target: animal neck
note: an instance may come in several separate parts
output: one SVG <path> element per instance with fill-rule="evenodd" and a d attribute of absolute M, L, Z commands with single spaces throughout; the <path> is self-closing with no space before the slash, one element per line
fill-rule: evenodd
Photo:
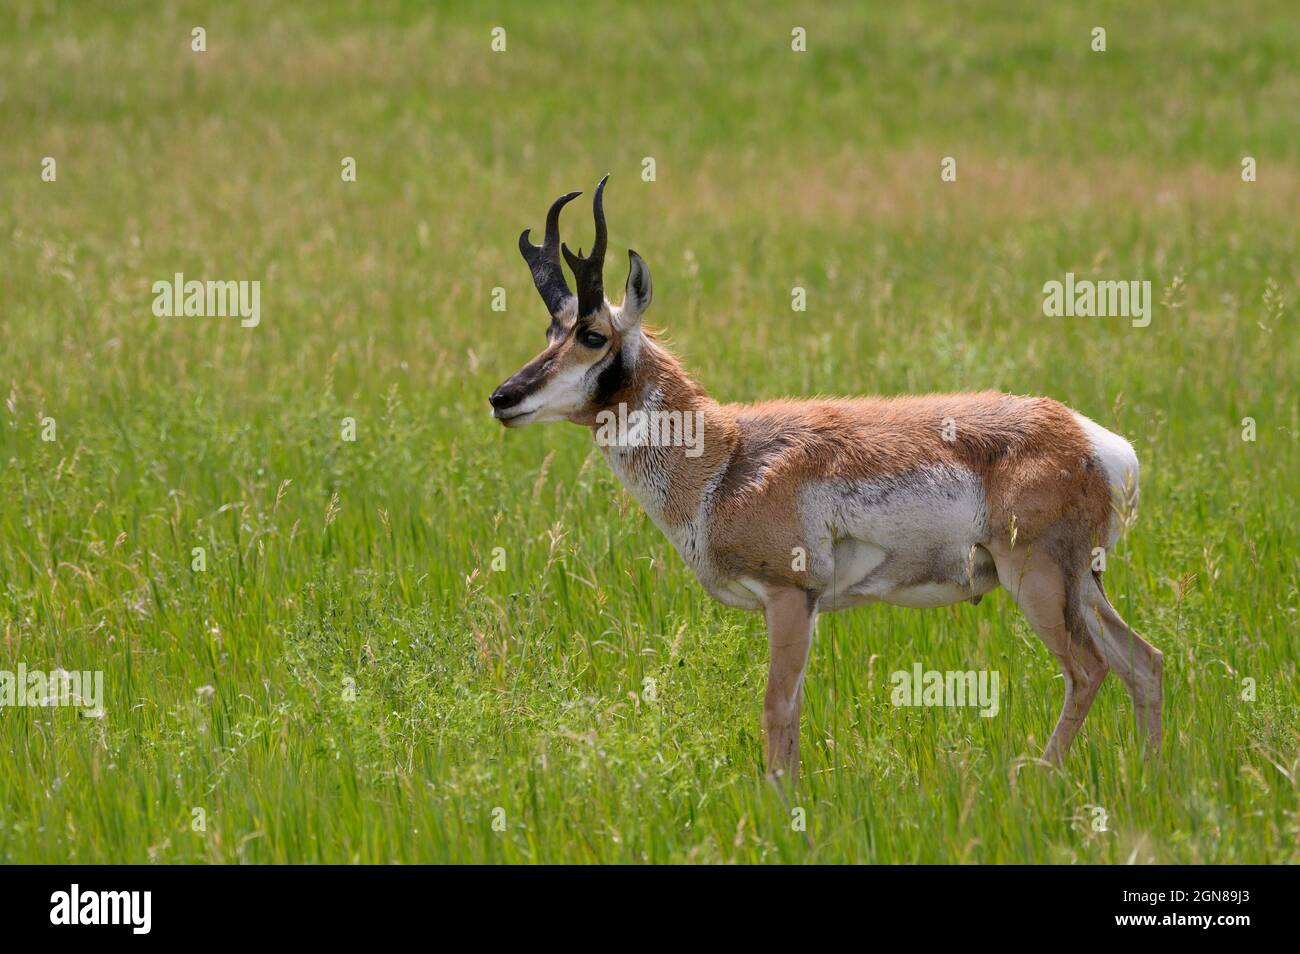
<path fill-rule="evenodd" d="M 645 335 L 622 384 L 596 417 L 592 433 L 614 471 L 660 526 L 680 524 L 694 519 L 709 485 L 729 459 L 736 442 L 736 426 L 731 416 L 684 369 L 676 357 Z"/>
<path fill-rule="evenodd" d="M 608 402 L 609 409 L 617 410 L 619 404 L 626 405 L 629 410 L 667 410 L 676 411 L 703 410 L 716 403 L 709 397 L 704 388 L 689 375 L 676 357 L 649 337 L 643 335 L 635 350 L 631 365 L 625 372 L 621 385 Z"/>

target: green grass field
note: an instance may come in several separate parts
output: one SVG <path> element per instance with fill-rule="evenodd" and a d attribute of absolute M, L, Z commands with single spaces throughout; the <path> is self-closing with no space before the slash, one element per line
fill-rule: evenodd
<path fill-rule="evenodd" d="M 1292 3 L 826 5 L 506 3 L 107 3 L 16 0 L 0 22 L 0 670 L 103 670 L 103 712 L 0 707 L 0 859 L 11 862 L 1300 862 L 1298 269 L 1300 29 Z M 788 802 L 763 779 L 760 719 L 767 650 L 762 618 L 717 606 L 605 466 L 586 431 L 564 424 L 507 432 L 488 417 L 487 393 L 542 347 L 547 318 L 514 243 L 560 192 L 591 187 L 610 171 L 608 290 L 619 299 L 630 245 L 654 271 L 653 323 L 718 399 L 991 388 L 1053 396 L 1133 440 L 1144 466 L 1140 518 L 1111 557 L 1107 585 L 1120 612 L 1165 654 L 1166 748 L 1159 764 L 1142 762 L 1127 694 L 1110 678 L 1061 772 L 1035 762 L 1060 710 L 1060 672 L 1005 593 L 945 610 L 865 609 L 821 617 L 806 686 L 802 778 Z M 1041 286 L 1065 275 L 1151 281 L 1156 304 L 1149 328 L 1118 318 L 1045 318 Z M 928 670 L 996 669 L 1004 689 L 995 719 L 968 708 L 894 708 L 889 674 L 921 662 Z M 261 281 L 261 322 L 153 315 L 151 285 L 179 271 L 188 278 Z M 590 245 L 585 198 L 564 217 L 566 240 Z M 1107 27 L 1107 51 L 1090 50 L 1092 27 Z M 807 53 L 791 51 L 792 28 L 807 29 Z M 943 156 L 958 161 L 957 181 L 940 181 Z M 1241 181 L 1244 156 L 1258 161 L 1257 182 Z M 791 310 L 793 287 L 807 288 L 807 311 Z M 342 158 L 356 159 L 357 182 L 341 181 Z"/>

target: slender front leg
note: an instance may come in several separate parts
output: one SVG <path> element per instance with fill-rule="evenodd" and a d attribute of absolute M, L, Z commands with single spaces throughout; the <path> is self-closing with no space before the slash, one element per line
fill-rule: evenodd
<path fill-rule="evenodd" d="M 769 675 L 764 704 L 764 728 L 767 736 L 768 776 L 773 779 L 787 777 L 792 785 L 798 778 L 799 729 L 802 685 L 812 637 L 815 614 L 815 597 L 801 589 L 783 588 L 770 592 L 765 603 L 765 613 L 769 638 Z"/>

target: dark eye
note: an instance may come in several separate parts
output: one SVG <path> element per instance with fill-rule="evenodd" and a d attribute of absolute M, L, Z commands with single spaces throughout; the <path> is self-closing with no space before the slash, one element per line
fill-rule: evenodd
<path fill-rule="evenodd" d="M 597 332 L 588 330 L 580 333 L 578 337 L 579 343 L 588 348 L 593 349 L 599 349 L 606 343 L 607 339 L 605 336 Z"/>

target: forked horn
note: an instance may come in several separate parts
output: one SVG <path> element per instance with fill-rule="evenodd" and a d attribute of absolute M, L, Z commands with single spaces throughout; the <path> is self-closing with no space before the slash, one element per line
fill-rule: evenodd
<path fill-rule="evenodd" d="M 599 183 L 594 193 L 593 208 L 596 234 L 591 254 L 584 258 L 580 247 L 578 255 L 574 255 L 565 243 L 562 247 L 565 258 L 574 273 L 578 291 L 578 312 L 580 316 L 590 315 L 604 304 L 603 281 L 603 267 L 607 244 L 607 231 L 603 205 L 603 191 L 609 177 L 608 173 Z"/>
<path fill-rule="evenodd" d="M 574 191 L 556 199 L 547 213 L 543 245 L 533 245 L 529 239 L 531 229 L 525 229 L 521 234 L 519 241 L 520 252 L 530 268 L 536 288 L 552 318 L 558 321 L 569 308 L 574 296 L 567 284 L 560 259 L 559 217 L 562 207 L 582 193 Z"/>

